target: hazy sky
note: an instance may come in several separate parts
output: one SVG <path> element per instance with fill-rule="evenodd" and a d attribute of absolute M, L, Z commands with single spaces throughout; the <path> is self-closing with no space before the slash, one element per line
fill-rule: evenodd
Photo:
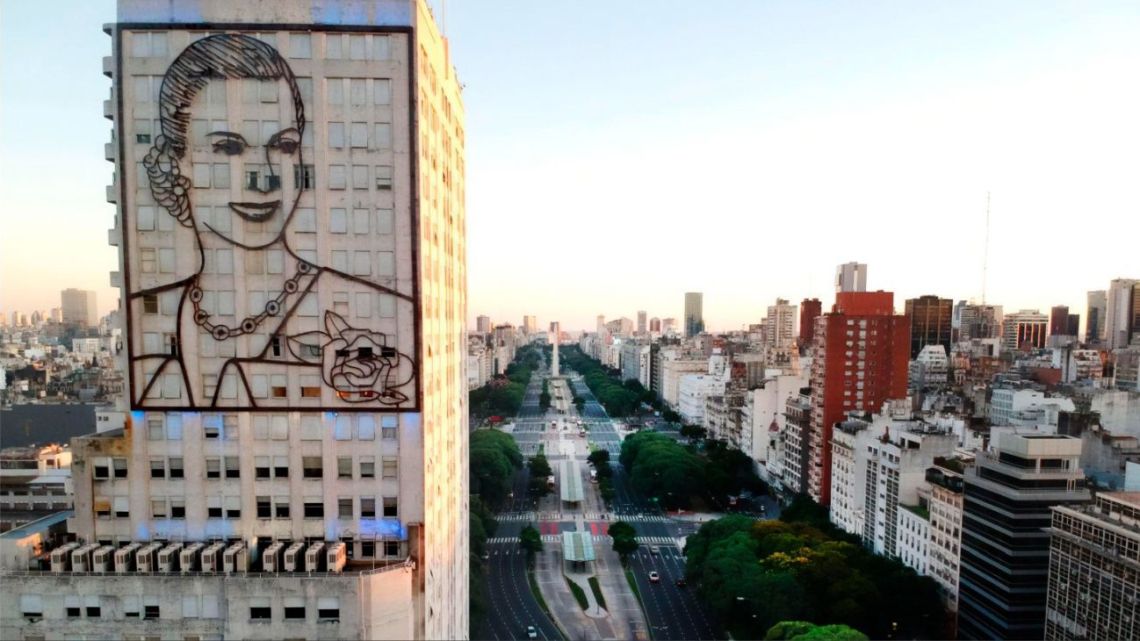
<path fill-rule="evenodd" d="M 466 86 L 469 313 L 518 324 L 526 312 L 573 330 L 593 326 L 594 315 L 681 317 L 684 291 L 704 291 L 706 324 L 728 330 L 759 319 L 774 298 L 818 297 L 830 306 L 835 265 L 852 260 L 869 263 L 869 286 L 896 292 L 896 301 L 928 292 L 954 298 L 981 298 L 986 192 L 993 192 L 987 300 L 1012 309 L 1068 304 L 1085 317 L 1085 290 L 1106 288 L 1110 278 L 1140 275 L 1140 2 L 1053 3 L 1045 2 L 560 2 L 451 0 L 445 16 L 452 56 Z M 100 25 L 114 19 L 114 3 L 4 0 L 0 24 L 0 221 L 0 311 L 58 307 L 58 290 L 70 286 L 98 289 L 101 311 L 112 308 L 118 294 L 106 286 L 116 252 L 105 243 L 114 211 L 103 199 L 113 168 L 102 156 L 111 129 L 101 110 L 110 86 L 100 67 L 111 46 Z"/>

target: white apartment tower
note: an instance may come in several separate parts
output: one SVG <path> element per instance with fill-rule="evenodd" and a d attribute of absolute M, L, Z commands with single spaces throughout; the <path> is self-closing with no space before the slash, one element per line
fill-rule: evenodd
<path fill-rule="evenodd" d="M 775 305 L 768 306 L 766 316 L 764 320 L 765 338 L 767 345 L 772 348 L 781 349 L 792 345 L 795 339 L 797 306 L 784 299 L 777 299 Z"/>
<path fill-rule="evenodd" d="M 96 292 L 92 291 L 70 288 L 61 291 L 61 309 L 60 318 L 63 323 L 83 325 L 93 327 L 99 323 L 96 301 Z"/>
<path fill-rule="evenodd" d="M 113 87 L 104 108 L 115 129 L 105 157 L 115 163 L 115 179 L 106 194 L 117 210 L 110 236 L 121 261 L 111 281 L 121 289 L 128 425 L 77 440 L 73 470 L 78 498 L 69 528 L 81 545 L 60 553 L 56 570 L 5 581 L 19 595 L 4 599 L 0 637 L 122 637 L 435 639 L 468 637 L 468 526 L 466 368 L 465 133 L 460 85 L 426 0 L 315 1 L 120 0 L 116 24 L 107 25 L 114 54 L 103 61 Z M 98 618 L 69 616 L 73 601 L 102 612 Z"/>
<path fill-rule="evenodd" d="M 867 265 L 856 262 L 850 262 L 838 266 L 836 272 L 836 292 L 866 292 Z"/>

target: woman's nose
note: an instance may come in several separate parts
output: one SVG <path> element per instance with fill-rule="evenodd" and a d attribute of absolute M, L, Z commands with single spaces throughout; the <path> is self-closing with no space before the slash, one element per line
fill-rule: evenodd
<path fill-rule="evenodd" d="M 281 187 L 281 181 L 275 170 L 273 158 L 271 156 L 271 149 L 270 145 L 264 145 L 264 151 L 265 161 L 268 173 L 265 182 L 265 187 L 256 190 L 260 193 L 266 194 L 278 191 Z"/>

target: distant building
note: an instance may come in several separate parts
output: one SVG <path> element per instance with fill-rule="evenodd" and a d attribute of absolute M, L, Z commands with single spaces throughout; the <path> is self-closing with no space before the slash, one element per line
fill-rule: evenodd
<path fill-rule="evenodd" d="M 61 291 L 61 312 L 62 322 L 66 324 L 73 324 L 91 327 L 96 326 L 99 320 L 96 302 L 96 293 L 93 291 L 70 288 Z"/>
<path fill-rule="evenodd" d="M 1002 324 L 1002 351 L 1015 351 L 1023 349 L 1040 349 L 1046 346 L 1047 329 L 1049 320 L 1047 316 L 1036 310 L 1022 310 L 1016 313 L 1005 315 Z"/>
<path fill-rule="evenodd" d="M 71 470 L 72 455 L 68 445 L 51 444 L 44 446 L 22 447 L 7 447 L 0 451 L 0 532 L 7 531 L 59 511 L 71 509 L 73 497 Z"/>
<path fill-rule="evenodd" d="M 952 341 L 953 300 L 940 298 L 933 294 L 905 300 L 905 313 L 910 322 L 910 358 L 915 359 L 926 345 L 942 345 L 946 355 L 950 353 Z"/>
<path fill-rule="evenodd" d="M 1002 306 L 994 305 L 966 304 L 962 309 L 960 319 L 959 341 L 966 342 L 975 339 L 982 339 L 1001 337 L 1003 315 Z"/>
<path fill-rule="evenodd" d="M 927 569 L 926 574 L 938 583 L 948 610 L 957 612 L 958 598 L 963 510 L 963 494 L 964 482 L 962 474 L 936 463 L 926 471 L 926 481 L 930 484 L 931 490 L 929 502 L 930 528 Z"/>
<path fill-rule="evenodd" d="M 1051 308 L 1049 319 L 1049 335 L 1066 335 L 1068 328 L 1068 324 L 1069 310 L 1068 306 L 1062 305 L 1058 305 Z"/>
<path fill-rule="evenodd" d="M 631 341 L 621 344 L 621 369 L 623 382 L 631 379 L 639 381 L 645 389 L 650 389 L 652 384 L 651 375 L 651 348 L 649 344 L 641 344 Z"/>
<path fill-rule="evenodd" d="M 810 463 L 808 468 L 809 492 L 817 502 L 826 505 L 830 503 L 831 447 L 832 426 L 851 411 L 871 412 L 880 408 L 887 400 L 905 398 L 907 394 L 909 351 L 909 324 L 906 316 L 894 314 L 892 292 L 839 292 L 832 312 L 817 320 L 817 339 L 811 374 L 812 410 L 811 414 Z"/>
<path fill-rule="evenodd" d="M 1107 290 L 1094 290 L 1087 293 L 1086 336 L 1085 340 L 1091 343 L 1105 340 L 1105 319 L 1107 311 Z"/>
<path fill-rule="evenodd" d="M 649 322 L 649 329 L 650 333 L 657 334 L 662 333 L 662 323 L 661 319 L 657 317 L 652 317 Z"/>
<path fill-rule="evenodd" d="M 783 477 L 783 486 L 789 495 L 806 494 L 809 488 L 809 470 L 811 465 L 812 411 L 811 389 L 806 387 L 801 389 L 797 395 L 788 398 L 785 407 L 787 426 L 783 450 L 784 454 L 782 469 Z"/>
<path fill-rule="evenodd" d="M 1095 505 L 1061 505 L 1053 507 L 1049 544 L 1049 565 L 1044 637 L 1045 641 L 1064 641 L 1086 639 L 1140 639 L 1140 492 L 1105 492 L 1097 495 Z"/>
<path fill-rule="evenodd" d="M 1128 346 L 1134 334 L 1140 332 L 1140 280 L 1122 278 L 1111 280 L 1107 295 L 1105 322 L 1105 347 L 1110 350 Z"/>
<path fill-rule="evenodd" d="M 965 476 L 959 597 L 958 634 L 960 639 L 1043 639 L 1046 619 L 1046 594 L 1048 586 L 1051 507 L 1084 503 L 1091 499 L 1079 463 L 1081 452 L 1081 439 L 1059 435 L 1005 433 L 1000 435 L 994 448 L 979 455 L 974 467 L 968 469 Z"/>
<path fill-rule="evenodd" d="M 492 332 L 492 325 L 490 317 L 483 315 L 479 315 L 476 320 L 476 331 L 485 334 Z"/>
<path fill-rule="evenodd" d="M 703 294 L 699 292 L 689 292 L 685 294 L 685 336 L 690 337 L 698 335 L 705 331 L 705 325 L 703 317 Z"/>
<path fill-rule="evenodd" d="M 867 292 L 867 265 L 855 262 L 838 265 L 836 272 L 836 292 Z"/>
<path fill-rule="evenodd" d="M 523 333 L 529 336 L 537 333 L 537 320 L 535 315 L 524 315 L 522 329 Z"/>
<path fill-rule="evenodd" d="M 771 348 L 780 349 L 790 347 L 794 342 L 795 322 L 797 307 L 784 299 L 777 299 L 776 304 L 768 306 L 767 313 L 763 323 L 766 344 Z"/>
<path fill-rule="evenodd" d="M 687 423 L 705 427 L 706 397 L 723 394 L 725 389 L 725 381 L 723 377 L 707 374 L 688 374 L 681 377 L 678 389 L 678 411 Z"/>
<path fill-rule="evenodd" d="M 639 335 L 645 335 L 648 331 L 647 311 L 642 310 L 637 311 L 637 328 L 636 330 Z"/>
<path fill-rule="evenodd" d="M 822 313 L 822 305 L 819 299 L 812 298 L 801 301 L 800 308 L 800 312 L 798 342 L 802 353 L 806 347 L 811 345 L 814 339 L 816 320 Z"/>

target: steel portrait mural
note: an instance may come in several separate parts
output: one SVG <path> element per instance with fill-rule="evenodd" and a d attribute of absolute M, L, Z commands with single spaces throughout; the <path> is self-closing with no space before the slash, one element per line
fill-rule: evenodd
<path fill-rule="evenodd" d="M 272 45 L 247 34 L 217 34 L 193 41 L 168 65 L 156 94 L 154 138 L 141 160 L 140 194 L 149 193 L 157 217 L 169 216 L 175 224 L 137 233 L 127 251 L 128 324 L 131 330 L 132 406 L 139 409 L 210 408 L 417 409 L 416 326 L 418 322 L 410 222 L 372 225 L 389 236 L 333 237 L 327 232 L 332 209 L 378 215 L 379 183 L 366 190 L 324 191 L 321 164 L 307 165 L 303 153 L 307 127 L 304 93 L 287 60 Z M 355 259 L 352 268 L 328 259 L 339 246 Z M 378 262 L 375 247 L 391 249 Z M 301 211 L 309 213 L 303 229 L 299 229 Z M 385 212 L 405 211 L 391 204 Z"/>

